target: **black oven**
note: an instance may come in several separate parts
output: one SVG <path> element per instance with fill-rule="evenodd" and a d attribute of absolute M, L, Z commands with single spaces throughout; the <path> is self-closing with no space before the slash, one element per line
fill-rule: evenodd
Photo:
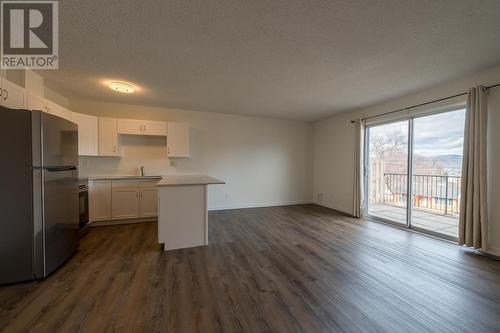
<path fill-rule="evenodd" d="M 89 199 L 88 184 L 88 180 L 84 179 L 86 180 L 80 180 L 79 187 L 79 222 L 80 228 L 82 228 L 86 226 L 89 222 Z"/>

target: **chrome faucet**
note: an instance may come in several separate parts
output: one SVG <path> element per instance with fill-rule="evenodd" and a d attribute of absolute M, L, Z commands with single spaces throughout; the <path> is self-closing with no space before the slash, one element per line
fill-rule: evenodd
<path fill-rule="evenodd" d="M 144 166 L 141 166 L 140 169 L 140 173 L 141 177 L 144 177 L 145 175 L 145 170 Z"/>

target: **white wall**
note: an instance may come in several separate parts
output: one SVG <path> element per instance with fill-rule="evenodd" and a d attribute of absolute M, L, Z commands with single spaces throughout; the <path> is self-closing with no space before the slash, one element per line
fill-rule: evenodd
<path fill-rule="evenodd" d="M 160 175 L 177 173 L 206 174 L 227 181 L 226 185 L 211 186 L 209 194 L 209 209 L 275 205 L 308 202 L 312 201 L 312 124 L 306 122 L 199 112 L 79 100 L 70 100 L 69 107 L 72 111 L 110 117 L 161 120 L 184 122 L 192 124 L 191 139 L 191 157 L 171 159 L 178 164 L 172 168 L 166 155 L 166 139 L 159 137 L 121 136 L 122 158 L 106 157 L 80 157 L 80 175 L 85 176 L 138 174 L 138 167 L 144 165 L 148 175 Z"/>
<path fill-rule="evenodd" d="M 353 177 L 354 157 L 354 127 L 350 122 L 350 120 L 370 115 L 374 115 L 448 96 L 467 91 L 470 87 L 481 84 L 488 85 L 500 83 L 500 66 L 489 70 L 417 93 L 399 98 L 359 110 L 339 114 L 314 124 L 313 148 L 314 152 L 313 175 L 313 191 L 314 199 L 317 203 L 352 214 Z M 497 171 L 500 170 L 500 123 L 500 87 L 489 90 L 489 156 L 488 160 L 489 178 L 489 195 L 490 245 L 493 252 L 500 254 L 500 176 Z M 323 193 L 323 201 L 318 202 L 318 193 Z"/>

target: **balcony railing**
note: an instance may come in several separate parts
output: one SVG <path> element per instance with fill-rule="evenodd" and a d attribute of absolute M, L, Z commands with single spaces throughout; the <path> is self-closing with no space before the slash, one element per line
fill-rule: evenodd
<path fill-rule="evenodd" d="M 459 213 L 460 203 L 461 177 L 453 176 L 413 175 L 413 208 L 428 211 L 435 213 L 447 215 L 458 216 Z M 407 174 L 388 173 L 384 173 L 384 179 L 385 189 L 383 197 L 384 203 L 401 206 L 406 206 L 408 198 L 407 183 Z"/>

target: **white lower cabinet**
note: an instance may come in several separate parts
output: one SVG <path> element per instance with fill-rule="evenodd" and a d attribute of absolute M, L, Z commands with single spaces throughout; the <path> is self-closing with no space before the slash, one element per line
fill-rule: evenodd
<path fill-rule="evenodd" d="M 112 216 L 111 204 L 112 192 L 111 180 L 91 180 L 89 186 L 90 191 L 89 195 L 90 211 L 91 222 L 111 220 Z"/>
<path fill-rule="evenodd" d="M 112 219 L 132 219 L 140 217 L 140 188 L 131 188 L 125 187 L 123 188 L 113 188 L 112 193 Z"/>
<path fill-rule="evenodd" d="M 156 184 L 157 180 L 153 181 L 137 180 L 91 180 L 90 191 L 90 199 L 91 203 L 90 210 L 90 215 L 93 222 L 115 220 L 125 220 L 141 218 L 153 218 L 158 216 L 158 198 Z"/>
<path fill-rule="evenodd" d="M 140 193 L 140 208 L 141 206 L 140 213 L 141 217 L 153 217 L 158 216 L 158 192 L 156 187 L 144 187 L 146 188 L 141 188 Z"/>

